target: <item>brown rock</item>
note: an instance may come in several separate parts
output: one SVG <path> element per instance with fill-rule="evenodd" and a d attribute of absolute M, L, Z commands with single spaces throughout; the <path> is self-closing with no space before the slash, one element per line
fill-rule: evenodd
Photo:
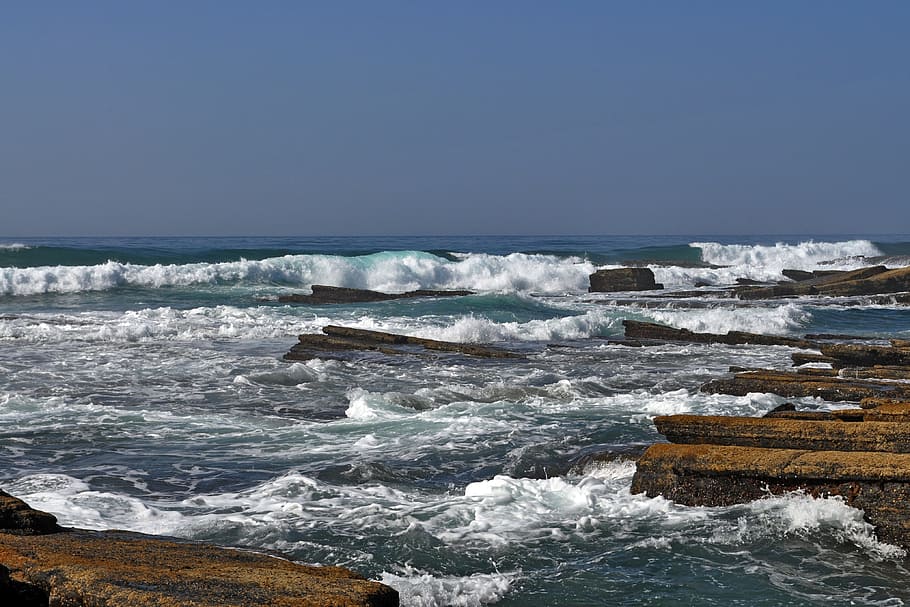
<path fill-rule="evenodd" d="M 25 535 L 56 533 L 62 529 L 57 524 L 56 517 L 48 513 L 32 509 L 28 504 L 21 500 L 0 490 L 0 531 Z"/>
<path fill-rule="evenodd" d="M 776 394 L 789 397 L 816 397 L 831 401 L 860 401 L 865 398 L 875 397 L 896 398 L 910 398 L 910 384 L 871 380 L 850 380 L 832 377 L 822 377 L 810 375 L 767 370 L 738 373 L 731 378 L 717 379 L 708 382 L 701 387 L 702 392 L 743 396 L 752 392 Z"/>
<path fill-rule="evenodd" d="M 697 506 L 724 506 L 751 501 L 766 496 L 801 489 L 814 496 L 840 495 L 848 505 L 864 510 L 866 520 L 875 525 L 879 539 L 906 547 L 910 546 L 910 454 L 866 452 L 810 451 L 783 449 L 769 449 L 734 446 L 655 444 L 639 459 L 632 483 L 632 493 L 645 493 L 650 497 L 662 496 L 682 504 Z"/>
<path fill-rule="evenodd" d="M 18 536 L 0 533 L 0 561 L 8 568 L 9 576 L 5 585 L 0 580 L 0 602 L 5 605 L 37 605 L 41 603 L 22 602 L 27 593 L 57 607 L 242 607 L 257 605 L 288 607 L 368 606 L 375 607 L 399 605 L 396 591 L 378 582 L 369 581 L 345 569 L 337 567 L 309 567 L 271 556 L 124 532 L 74 530 L 50 535 Z"/>
<path fill-rule="evenodd" d="M 672 443 L 728 445 L 769 448 L 835 451 L 877 451 L 897 453 L 910 453 L 910 423 L 887 421 L 865 421 L 849 422 L 834 418 L 830 421 L 817 421 L 802 419 L 793 419 L 720 416 L 675 415 L 655 417 L 654 422 L 659 432 Z"/>
<path fill-rule="evenodd" d="M 312 294 L 296 294 L 279 296 L 278 301 L 282 303 L 298 303 L 315 305 L 328 304 L 363 303 L 412 298 L 428 297 L 432 298 L 462 296 L 473 295 L 472 291 L 458 290 L 449 291 L 431 290 L 418 290 L 401 293 L 387 293 L 370 290 L 320 285 L 311 285 Z"/>
<path fill-rule="evenodd" d="M 398 355 L 427 353 L 426 351 L 448 352 L 484 358 L 517 358 L 517 354 L 498 348 L 488 346 L 442 341 L 383 332 L 330 325 L 323 328 L 324 335 L 314 334 L 303 334 L 298 337 L 298 341 L 284 357 L 285 360 L 308 360 L 312 358 L 331 356 L 333 352 L 346 351 L 376 351 L 386 354 Z"/>
<path fill-rule="evenodd" d="M 852 344 L 825 344 L 820 346 L 821 354 L 836 359 L 840 366 L 855 366 L 870 367 L 878 365 L 889 366 L 910 366 L 910 349 L 898 348 L 891 346 L 883 346 Z"/>
<path fill-rule="evenodd" d="M 736 295 L 742 299 L 760 299 L 795 296 L 818 295 L 843 296 L 856 295 L 873 295 L 887 293 L 893 293 L 910 290 L 910 272 L 890 271 L 884 266 L 873 266 L 845 272 L 822 276 L 790 284 L 783 284 L 767 287 L 742 287 L 736 289 Z"/>
<path fill-rule="evenodd" d="M 589 292 L 607 292 L 652 290 L 663 289 L 663 285 L 655 282 L 653 271 L 649 268 L 635 267 L 628 268 L 606 269 L 598 270 L 590 275 L 590 283 Z"/>
<path fill-rule="evenodd" d="M 693 332 L 686 329 L 679 329 L 659 324 L 625 319 L 623 323 L 626 339 L 643 339 L 665 341 L 679 341 L 697 343 L 719 343 L 731 345 L 745 344 L 764 345 L 781 345 L 802 348 L 810 348 L 817 347 L 816 343 L 804 339 L 781 336 L 773 336 L 737 331 L 733 331 L 723 334 Z"/>

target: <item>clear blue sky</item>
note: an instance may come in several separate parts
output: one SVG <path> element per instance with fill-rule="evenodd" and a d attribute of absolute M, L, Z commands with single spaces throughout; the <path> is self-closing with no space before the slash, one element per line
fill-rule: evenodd
<path fill-rule="evenodd" d="M 0 22 L 0 235 L 187 235 L 504 234 L 870 233 L 910 231 L 910 1 L 569 1 L 565 2 L 503 1 L 187 1 L 35 2 L 4 2 Z"/>

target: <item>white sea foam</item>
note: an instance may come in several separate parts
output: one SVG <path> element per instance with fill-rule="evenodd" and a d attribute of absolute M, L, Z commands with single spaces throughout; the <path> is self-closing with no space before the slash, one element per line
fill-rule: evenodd
<path fill-rule="evenodd" d="M 883 559 L 896 559 L 906 556 L 906 551 L 896 546 L 882 542 L 877 539 L 873 526 L 864 520 L 862 511 L 846 505 L 841 497 L 816 499 L 799 491 L 784 495 L 769 497 L 751 502 L 745 506 L 755 520 L 749 525 L 739 524 L 734 534 L 741 541 L 750 540 L 755 534 L 768 535 L 781 534 L 805 537 L 822 532 L 832 535 L 840 541 L 852 543 L 874 558 Z"/>
<path fill-rule="evenodd" d="M 26 268 L 0 268 L 0 295 L 26 295 L 99 291 L 128 286 L 153 288 L 229 284 L 266 285 L 280 284 L 304 287 L 314 284 L 322 284 L 396 292 L 418 289 L 469 289 L 488 292 L 534 291 L 539 292 L 578 292 L 586 289 L 593 266 L 580 260 L 516 253 L 504 256 L 473 254 L 454 262 L 427 253 L 412 252 L 387 252 L 358 257 L 319 255 L 293 255 L 257 261 L 240 260 L 235 262 L 148 266 L 113 262 L 90 266 L 53 266 Z"/>
<path fill-rule="evenodd" d="M 399 591 L 401 604 L 410 607 L 477 607 L 498 602 L 504 597 L 520 575 L 516 573 L 478 573 L 467 576 L 439 576 L 424 572 L 409 566 L 405 566 L 395 573 L 384 572 L 380 581 Z"/>
<path fill-rule="evenodd" d="M 694 268 L 651 265 L 656 281 L 662 283 L 668 288 L 686 288 L 698 283 L 713 285 L 733 285 L 739 277 L 761 281 L 776 281 L 782 279 L 781 271 L 785 269 L 818 270 L 850 270 L 870 264 L 865 258 L 883 254 L 868 240 L 852 240 L 839 242 L 819 242 L 809 241 L 796 244 L 755 245 L 723 244 L 712 242 L 692 242 L 690 246 L 702 249 L 702 261 L 724 267 L 714 268 Z"/>
<path fill-rule="evenodd" d="M 8 250 L 12 251 L 27 250 L 33 248 L 29 246 L 21 243 L 0 243 L 0 250 Z"/>
<path fill-rule="evenodd" d="M 862 263 L 861 257 L 881 256 L 883 253 L 868 240 L 852 240 L 837 242 L 823 242 L 807 241 L 796 244 L 755 245 L 723 244 L 712 242 L 692 242 L 689 246 L 700 248 L 702 252 L 702 261 L 716 265 L 766 267 L 780 269 L 788 268 L 808 270 L 817 269 L 819 265 L 834 261 L 849 264 Z"/>
<path fill-rule="evenodd" d="M 109 492 L 91 490 L 84 481 L 62 474 L 36 474 L 6 483 L 4 489 L 27 502 L 31 507 L 56 514 L 60 524 L 88 529 L 120 528 L 151 534 L 163 534 L 172 532 L 185 518 L 176 512 L 150 507 L 139 499 Z"/>
<path fill-rule="evenodd" d="M 781 306 L 763 308 L 751 307 L 747 308 L 719 305 L 713 308 L 689 309 L 645 309 L 640 312 L 660 323 L 698 332 L 725 333 L 732 330 L 743 331 L 765 334 L 785 334 L 797 331 L 811 322 L 812 314 L 803 306 L 793 303 L 789 303 Z"/>
<path fill-rule="evenodd" d="M 287 308 L 264 306 L 245 308 L 221 305 L 188 309 L 177 309 L 169 307 L 149 308 L 119 312 L 89 312 L 77 314 L 35 314 L 0 318 L 0 339 L 17 339 L 33 341 L 133 342 L 155 340 L 185 340 L 241 338 L 256 339 L 285 337 L 307 331 L 316 332 L 329 322 L 329 318 L 312 315 L 302 317 Z"/>

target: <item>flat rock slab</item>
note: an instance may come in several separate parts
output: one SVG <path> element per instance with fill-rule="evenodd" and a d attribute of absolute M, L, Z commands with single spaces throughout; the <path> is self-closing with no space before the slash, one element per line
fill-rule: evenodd
<path fill-rule="evenodd" d="M 879 538 L 906 548 L 910 547 L 910 454 L 772 449 L 733 446 L 657 444 L 650 447 L 638 461 L 631 489 L 632 493 L 644 493 L 650 497 L 660 496 L 685 505 L 696 506 L 725 506 L 752 501 L 773 494 L 802 490 L 816 497 L 841 496 L 846 504 L 863 510 L 865 518 L 875 526 Z"/>
<path fill-rule="evenodd" d="M 910 453 L 910 423 L 899 421 L 845 421 L 840 419 L 822 420 L 720 416 L 674 415 L 655 417 L 654 422 L 657 430 L 673 443 L 727 445 L 783 449 L 834 451 L 857 451 L 903 453 Z"/>
<path fill-rule="evenodd" d="M 350 571 L 339 567 L 310 567 L 262 554 L 170 540 L 126 532 L 73 530 L 54 534 L 25 536 L 0 533 L 0 562 L 8 569 L 0 578 L 0 604 L 27 607 L 42 604 L 54 607 L 245 607 L 255 605 L 283 607 L 398 606 L 398 592 L 378 582 L 369 581 Z"/>
<path fill-rule="evenodd" d="M 890 270 L 884 266 L 873 266 L 827 276 L 822 276 L 797 282 L 765 287 L 741 287 L 736 289 L 737 296 L 742 299 L 760 299 L 814 295 L 831 296 L 859 296 L 901 293 L 910 291 L 910 267 L 899 268 Z"/>
<path fill-rule="evenodd" d="M 717 379 L 708 382 L 701 387 L 702 392 L 744 396 L 750 393 L 771 393 L 789 397 L 815 397 L 830 401 L 853 401 L 858 402 L 866 398 L 878 397 L 910 400 L 910 384 L 898 382 L 878 381 L 870 379 L 858 380 L 850 380 L 837 377 L 827 377 L 808 374 L 784 372 L 769 370 L 738 373 L 731 378 Z"/>
<path fill-rule="evenodd" d="M 653 271 L 648 268 L 634 267 L 607 269 L 598 270 L 589 276 L 590 283 L 589 292 L 611 292 L 638 291 L 663 289 L 663 285 L 655 282 Z"/>
<path fill-rule="evenodd" d="M 332 357 L 333 353 L 357 351 L 370 351 L 393 355 L 407 355 L 424 354 L 429 351 L 453 353 L 476 357 L 496 359 L 507 358 L 520 358 L 518 354 L 502 349 L 489 346 L 435 340 L 390 333 L 331 325 L 327 325 L 323 330 L 323 334 L 303 334 L 298 336 L 298 341 L 284 357 L 285 360 L 308 360 L 314 358 Z"/>
<path fill-rule="evenodd" d="M 473 291 L 459 290 L 418 290 L 401 293 L 387 293 L 371 290 L 319 285 L 312 285 L 312 294 L 301 294 L 283 295 L 278 297 L 279 303 L 297 303 L 314 305 L 376 302 L 412 298 L 430 298 L 451 297 L 473 295 Z"/>
<path fill-rule="evenodd" d="M 679 329 L 661 324 L 625 319 L 623 323 L 626 339 L 643 339 L 663 341 L 678 341 L 696 343 L 717 343 L 731 345 L 751 344 L 756 345 L 780 345 L 799 348 L 817 348 L 819 343 L 809 340 L 791 337 L 767 335 L 737 331 L 731 331 L 725 334 L 695 332 L 685 329 Z"/>

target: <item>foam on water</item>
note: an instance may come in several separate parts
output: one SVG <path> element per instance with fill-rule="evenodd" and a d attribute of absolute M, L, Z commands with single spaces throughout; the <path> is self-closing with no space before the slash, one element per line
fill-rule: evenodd
<path fill-rule="evenodd" d="M 411 566 L 405 566 L 394 572 L 383 572 L 380 581 L 398 590 L 402 605 L 410 607 L 478 607 L 499 602 L 508 592 L 516 580 L 520 579 L 520 573 L 478 573 L 468 576 L 437 576 L 417 569 Z"/>
<path fill-rule="evenodd" d="M 0 250 L 14 251 L 27 250 L 33 247 L 20 243 L 0 243 Z"/>
<path fill-rule="evenodd" d="M 797 244 L 754 245 L 722 244 L 715 242 L 692 242 L 689 246 L 701 249 L 703 262 L 724 267 L 712 268 L 698 268 L 651 265 L 656 281 L 668 288 L 686 288 L 698 283 L 713 285 L 730 285 L 740 278 L 769 282 L 783 279 L 781 273 L 782 269 L 819 270 L 850 270 L 872 264 L 867 258 L 881 255 L 881 251 L 868 240 L 852 240 L 839 242 L 822 242 L 808 241 Z"/>
<path fill-rule="evenodd" d="M 702 249 L 702 261 L 716 265 L 764 267 L 780 270 L 786 268 L 806 270 L 818 269 L 820 264 L 828 265 L 829 261 L 851 265 L 863 263 L 862 257 L 880 256 L 884 254 L 869 240 L 853 240 L 837 242 L 817 242 L 809 240 L 795 244 L 778 243 L 771 245 L 722 244 L 715 242 L 692 242 L 689 246 Z"/>
<path fill-rule="evenodd" d="M 165 534 L 173 532 L 185 519 L 180 513 L 149 506 L 138 498 L 107 492 L 91 490 L 87 483 L 67 475 L 57 474 L 36 474 L 6 483 L 4 489 L 22 499 L 34 508 L 58 515 L 58 521 L 61 525 L 90 529 L 100 529 L 120 528 L 150 534 Z"/>
<path fill-rule="evenodd" d="M 781 306 L 763 308 L 753 307 L 745 308 L 721 304 L 714 308 L 691 309 L 644 309 L 641 313 L 657 322 L 680 328 L 698 332 L 725 333 L 729 331 L 743 331 L 764 334 L 778 335 L 796 332 L 808 325 L 812 319 L 812 314 L 803 306 L 792 302 Z"/>
<path fill-rule="evenodd" d="M 122 287 L 139 287 L 152 288 L 234 284 L 257 285 L 279 284 L 303 287 L 319 284 L 397 292 L 418 289 L 470 289 L 489 292 L 519 292 L 524 291 L 557 292 L 585 290 L 593 265 L 578 259 L 516 253 L 507 255 L 471 254 L 454 262 L 424 252 L 406 251 L 379 253 L 357 257 L 322 255 L 291 255 L 257 261 L 241 260 L 236 262 L 159 265 L 150 266 L 113 262 L 90 266 L 52 266 L 25 268 L 0 268 L 0 295 L 10 296 L 101 291 Z"/>
<path fill-rule="evenodd" d="M 233 306 L 220 306 L 179 309 L 169 307 L 147 308 L 122 312 L 89 312 L 77 314 L 36 314 L 0 317 L 0 339 L 14 339 L 38 342 L 47 341 L 126 342 L 158 340 L 203 340 L 232 338 L 257 339 L 284 337 L 306 331 L 316 332 L 331 321 L 327 318 L 311 314 L 303 317 L 288 308 L 263 306 L 245 308 Z"/>

